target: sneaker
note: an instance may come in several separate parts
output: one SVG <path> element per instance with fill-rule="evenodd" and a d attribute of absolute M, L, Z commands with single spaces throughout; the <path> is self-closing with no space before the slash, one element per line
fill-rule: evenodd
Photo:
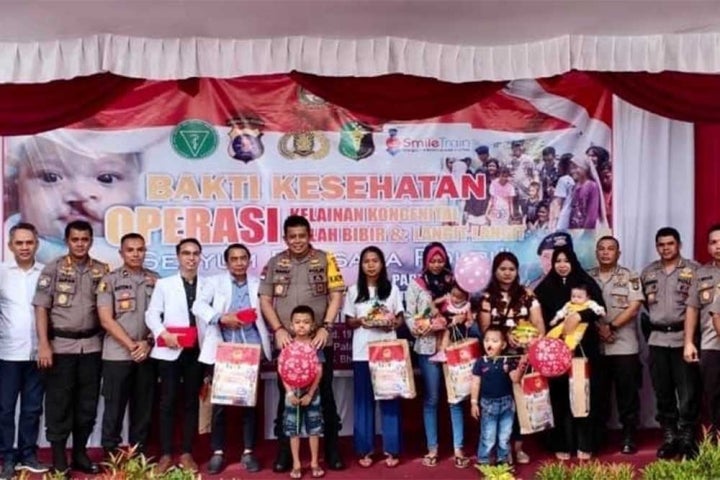
<path fill-rule="evenodd" d="M 241 463 L 245 468 L 248 472 L 253 473 L 257 472 L 261 470 L 259 462 L 256 456 L 251 452 L 243 453 L 241 459 Z"/>
<path fill-rule="evenodd" d="M 35 456 L 31 456 L 26 459 L 15 465 L 15 471 L 25 471 L 33 473 L 45 473 L 50 470 L 50 466 L 46 464 L 39 462 Z"/>
<path fill-rule="evenodd" d="M 428 361 L 438 363 L 442 363 L 446 362 L 446 355 L 444 351 L 440 351 L 435 354 L 429 357 Z"/>
<path fill-rule="evenodd" d="M 208 473 L 212 474 L 216 474 L 221 473 L 224 469 L 225 465 L 223 453 L 214 453 L 213 454 L 208 464 Z"/>

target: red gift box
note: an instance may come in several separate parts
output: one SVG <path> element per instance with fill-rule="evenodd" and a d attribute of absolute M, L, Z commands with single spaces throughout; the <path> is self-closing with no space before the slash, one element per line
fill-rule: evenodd
<path fill-rule="evenodd" d="M 198 333 L 196 327 L 166 327 L 166 331 L 171 334 L 178 334 L 178 342 L 182 348 L 191 348 L 196 345 Z M 161 335 L 157 340 L 157 346 L 162 347 L 168 346 Z"/>
<path fill-rule="evenodd" d="M 247 309 L 238 310 L 236 314 L 236 318 L 243 324 L 248 325 L 254 323 L 257 319 L 257 311 L 253 308 L 245 308 Z"/>

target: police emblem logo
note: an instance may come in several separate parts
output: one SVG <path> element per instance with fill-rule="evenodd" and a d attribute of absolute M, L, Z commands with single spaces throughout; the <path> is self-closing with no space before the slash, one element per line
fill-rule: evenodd
<path fill-rule="evenodd" d="M 342 155 L 356 161 L 367 158 L 373 154 L 375 150 L 372 133 L 373 129 L 368 125 L 358 121 L 350 121 L 343 125 L 340 132 L 340 137 L 339 150 Z"/>
<path fill-rule="evenodd" d="M 701 295 L 703 301 L 709 301 L 711 298 L 711 290 L 704 290 Z"/>
<path fill-rule="evenodd" d="M 98 292 L 101 293 L 106 292 L 107 290 L 107 284 L 105 281 L 101 281 L 98 286 Z"/>
<path fill-rule="evenodd" d="M 120 310 L 124 311 L 130 309 L 131 304 L 129 300 L 123 300 L 119 302 L 119 306 Z"/>
<path fill-rule="evenodd" d="M 264 122 L 259 117 L 253 116 L 241 116 L 229 120 L 228 124 L 231 128 L 228 134 L 230 139 L 228 147 L 228 152 L 229 156 L 244 163 L 248 163 L 261 157 L 264 153 L 264 146 L 261 140 L 263 134 Z"/>
<path fill-rule="evenodd" d="M 280 139 L 278 145 L 278 149 L 282 156 L 288 159 L 305 158 L 311 158 L 317 160 L 325 157 L 329 154 L 330 144 L 328 139 L 323 132 L 309 131 L 285 133 Z"/>
<path fill-rule="evenodd" d="M 306 89 L 302 87 L 298 87 L 298 100 L 303 106 L 313 108 L 323 108 L 328 106 L 328 102 L 327 102 L 322 98 L 312 93 Z"/>
<path fill-rule="evenodd" d="M 285 290 L 285 285 L 281 284 L 276 284 L 274 288 L 274 293 L 276 296 L 280 296 L 284 294 Z"/>
<path fill-rule="evenodd" d="M 62 293 L 63 294 L 58 295 L 57 300 L 57 304 L 61 306 L 63 306 L 67 305 L 68 301 L 68 297 L 66 294 Z"/>
<path fill-rule="evenodd" d="M 46 275 L 43 275 L 39 278 L 38 282 L 38 286 L 41 288 L 47 288 L 50 284 L 51 280 L 50 276 Z"/>

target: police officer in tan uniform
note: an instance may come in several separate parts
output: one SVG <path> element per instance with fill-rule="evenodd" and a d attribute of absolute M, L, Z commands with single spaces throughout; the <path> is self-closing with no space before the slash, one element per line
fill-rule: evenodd
<path fill-rule="evenodd" d="M 713 318 L 713 314 L 718 313 L 720 302 L 720 224 L 716 224 L 708 230 L 708 251 L 711 257 L 712 261 L 700 267 L 692 284 L 688 298 L 685 324 L 684 353 L 686 362 L 695 363 L 699 360 L 704 393 L 713 431 L 717 433 L 720 428 L 720 339 L 716 322 Z M 700 352 L 698 360 L 698 351 L 695 344 L 698 325 L 700 330 Z"/>
<path fill-rule="evenodd" d="M 657 252 L 661 258 L 646 267 L 641 275 L 646 305 L 650 316 L 649 358 L 651 378 L 655 392 L 657 411 L 656 418 L 663 430 L 663 442 L 657 450 L 658 458 L 671 458 L 680 453 L 693 456 L 696 448 L 695 431 L 699 416 L 700 400 L 699 368 L 695 365 L 684 361 L 684 327 L 686 312 L 686 302 L 699 265 L 693 261 L 680 257 L 681 242 L 679 232 L 669 226 L 658 230 L 655 237 Z"/>
<path fill-rule="evenodd" d="M 90 257 L 89 253 L 94 235 L 91 225 L 87 221 L 79 220 L 67 224 L 64 237 L 70 253 L 48 264 L 41 273 L 33 301 L 35 308 L 38 339 L 38 366 L 47 370 L 45 406 L 46 414 L 46 436 L 52 447 L 53 469 L 57 472 L 68 472 L 65 450 L 68 436 L 73 433 L 72 468 L 87 473 L 94 474 L 99 472 L 99 467 L 89 459 L 86 449 L 88 439 L 92 432 L 96 416 L 101 374 L 102 331 L 97 314 L 96 291 L 102 278 L 109 270 L 108 266 Z"/>
<path fill-rule="evenodd" d="M 156 379 L 155 361 L 149 358 L 152 337 L 145 323 L 145 312 L 153 291 L 158 274 L 143 267 L 146 253 L 145 239 L 139 233 L 128 233 L 122 237 L 119 252 L 124 264 L 105 276 L 99 285 L 97 293 L 97 303 L 100 322 L 106 333 L 102 354 L 103 366 L 102 394 L 104 398 L 104 407 L 101 444 L 107 453 L 112 453 L 121 444 L 121 434 L 126 407 L 129 402 L 129 445 L 139 445 L 140 452 L 145 450 L 151 422 L 154 390 Z"/>
<path fill-rule="evenodd" d="M 614 384 L 617 407 L 620 421 L 623 427 L 623 437 L 621 449 L 622 454 L 633 454 L 637 452 L 634 436 L 639 417 L 640 402 L 639 393 L 642 377 L 642 366 L 639 355 L 640 347 L 637 317 L 642 305 L 643 297 L 640 279 L 638 274 L 618 264 L 620 250 L 618 240 L 611 236 L 603 236 L 596 242 L 596 257 L 598 266 L 587 271 L 601 288 L 607 312 L 597 325 L 601 342 L 600 373 L 599 387 L 601 392 L 610 392 Z M 610 401 L 604 403 L 601 413 L 600 425 L 605 426 L 610 415 Z"/>
<path fill-rule="evenodd" d="M 310 224 L 306 218 L 292 214 L 284 221 L 284 238 L 288 249 L 271 258 L 263 271 L 259 290 L 261 310 L 270 330 L 275 333 L 276 347 L 280 349 L 292 341 L 290 333 L 290 319 L 292 310 L 299 305 L 307 305 L 313 309 L 318 327 L 313 343 L 316 348 L 323 349 L 326 360 L 323 366 L 320 393 L 324 425 L 325 461 L 329 468 L 337 470 L 345 468 L 338 450 L 338 435 L 341 427 L 332 387 L 333 373 L 333 349 L 331 335 L 335 320 L 341 307 L 345 287 L 343 279 L 333 255 L 312 247 L 310 243 L 312 238 Z M 292 464 L 288 439 L 283 435 L 282 418 L 285 402 L 285 388 L 278 377 L 278 386 L 280 393 L 274 430 L 280 442 L 279 454 L 272 468 L 277 472 L 288 471 Z"/>

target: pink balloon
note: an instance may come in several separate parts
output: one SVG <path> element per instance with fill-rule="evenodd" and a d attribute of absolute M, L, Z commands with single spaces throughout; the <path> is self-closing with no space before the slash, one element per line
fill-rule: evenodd
<path fill-rule="evenodd" d="M 491 276 L 491 261 L 479 252 L 468 252 L 460 257 L 454 269 L 454 277 L 459 286 L 470 293 L 478 292 L 485 288 Z"/>

